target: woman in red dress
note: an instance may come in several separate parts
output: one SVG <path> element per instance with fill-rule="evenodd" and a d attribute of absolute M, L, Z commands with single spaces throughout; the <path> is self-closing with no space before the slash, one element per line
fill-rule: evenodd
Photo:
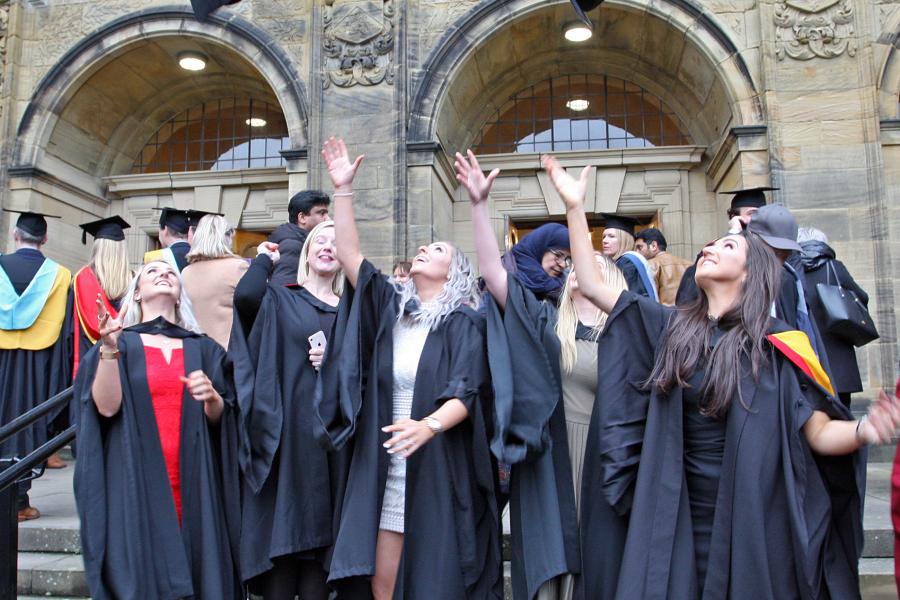
<path fill-rule="evenodd" d="M 161 260 L 145 265 L 129 286 L 118 318 L 111 318 L 99 296 L 97 302 L 100 343 L 85 356 L 75 384 L 75 401 L 80 409 L 75 488 L 81 524 L 85 567 L 93 598 L 242 598 L 236 559 L 239 526 L 236 423 L 229 362 L 222 347 L 200 332 L 176 269 Z"/>

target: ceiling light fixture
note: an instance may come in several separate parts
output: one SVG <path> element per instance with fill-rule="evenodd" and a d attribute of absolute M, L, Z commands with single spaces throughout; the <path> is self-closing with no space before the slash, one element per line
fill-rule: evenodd
<path fill-rule="evenodd" d="M 590 104 L 588 100 L 582 99 L 572 99 L 567 102 L 566 105 L 568 108 L 574 111 L 583 111 L 588 108 Z"/>
<path fill-rule="evenodd" d="M 591 28 L 580 22 L 574 22 L 567 24 L 564 28 L 564 37 L 569 41 L 578 43 L 586 41 L 591 38 L 593 33 Z"/>
<path fill-rule="evenodd" d="M 267 122 L 265 119 L 254 117 L 245 120 L 245 123 L 251 127 L 262 127 L 266 126 Z"/>
<path fill-rule="evenodd" d="M 186 51 L 178 54 L 177 57 L 180 68 L 190 71 L 200 71 L 205 69 L 207 62 L 207 57 L 199 52 Z"/>

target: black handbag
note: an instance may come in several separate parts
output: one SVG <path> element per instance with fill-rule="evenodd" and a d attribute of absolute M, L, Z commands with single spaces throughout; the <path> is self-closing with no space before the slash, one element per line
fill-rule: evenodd
<path fill-rule="evenodd" d="M 842 287 L 832 261 L 828 260 L 826 268 L 826 283 L 818 283 L 816 287 L 818 295 L 824 309 L 825 317 L 824 330 L 858 347 L 880 338 L 874 323 L 865 306 L 853 291 Z M 834 274 L 835 284 L 830 283 L 830 274 Z"/>

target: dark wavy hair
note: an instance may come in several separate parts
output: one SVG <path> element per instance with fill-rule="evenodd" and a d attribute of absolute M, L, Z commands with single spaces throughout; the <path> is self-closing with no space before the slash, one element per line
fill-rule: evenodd
<path fill-rule="evenodd" d="M 760 369 L 767 363 L 766 335 L 769 325 L 770 309 L 780 288 L 781 268 L 772 250 L 755 234 L 745 231 L 739 234 L 747 243 L 746 277 L 735 304 L 719 318 L 718 325 L 725 333 L 711 351 L 710 340 L 715 322 L 708 317 L 709 303 L 703 288 L 694 302 L 678 311 L 669 323 L 663 347 L 657 354 L 654 367 L 646 384 L 666 394 L 675 387 L 688 387 L 687 381 L 699 365 L 706 365 L 706 372 L 701 388 L 701 413 L 716 418 L 724 418 L 736 396 L 743 407 L 748 408 L 740 394 L 743 359 L 748 358 L 754 380 L 758 381 Z"/>

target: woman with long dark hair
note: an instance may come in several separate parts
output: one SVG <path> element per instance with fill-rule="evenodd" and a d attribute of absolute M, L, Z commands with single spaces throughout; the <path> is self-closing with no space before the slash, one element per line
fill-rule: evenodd
<path fill-rule="evenodd" d="M 678 311 L 605 285 L 597 272 L 589 243 L 583 203 L 590 167 L 574 180 L 552 157 L 544 157 L 545 168 L 567 206 L 574 261 L 582 293 L 610 316 L 600 343 L 600 352 L 617 352 L 617 360 L 606 362 L 600 372 L 601 392 L 608 392 L 600 424 L 604 487 L 611 505 L 630 517 L 617 590 L 619 599 L 708 598 L 859 598 L 857 562 L 861 548 L 861 492 L 854 487 L 864 462 L 857 451 L 863 445 L 888 441 L 900 423 L 900 405 L 882 396 L 861 420 L 851 420 L 849 412 L 833 398 L 833 390 L 805 335 L 768 317 L 780 285 L 780 268 L 772 250 L 751 231 L 726 236 L 705 247 L 695 275 L 701 293 L 692 305 Z M 857 490 L 852 505 L 839 510 L 830 502 L 832 488 Z"/>
<path fill-rule="evenodd" d="M 332 541 L 334 459 L 315 442 L 313 402 L 322 355 L 329 340 L 345 281 L 336 257 L 334 222 L 324 221 L 311 230 L 300 252 L 298 272 L 293 285 L 267 284 L 278 257 L 277 244 L 263 242 L 249 271 L 237 285 L 234 301 L 239 318 L 232 335 L 231 354 L 234 360 L 238 401 L 241 408 L 242 462 L 244 481 L 241 556 L 242 574 L 252 590 L 267 600 L 292 600 L 297 594 L 304 600 L 326 600 L 329 594 L 324 566 L 326 552 Z"/>
<path fill-rule="evenodd" d="M 456 155 L 457 178 L 468 192 L 472 207 L 472 223 L 480 270 L 488 291 L 488 347 L 496 405 L 495 435 L 491 446 L 498 458 L 511 464 L 510 523 L 512 538 L 512 586 L 514 599 L 567 600 L 572 598 L 609 599 L 614 595 L 618 564 L 617 555 L 624 541 L 624 521 L 612 512 L 592 474 L 599 468 L 595 437 L 589 432 L 598 401 L 598 341 L 608 317 L 581 294 L 575 272 L 569 271 L 556 308 L 503 268 L 487 205 L 487 198 L 498 169 L 485 176 L 471 150 L 466 156 Z M 622 291 L 627 289 L 625 278 L 611 260 L 596 252 L 595 257 L 607 284 Z"/>
<path fill-rule="evenodd" d="M 363 156 L 351 163 L 344 142 L 332 138 L 324 144 L 323 155 L 334 186 L 334 220 L 338 258 L 353 289 L 343 297 L 332 342 L 327 349 L 316 406 L 321 423 L 320 440 L 333 448 L 349 447 L 349 468 L 339 501 L 335 539 L 329 566 L 329 579 L 338 589 L 340 598 L 471 600 L 502 597 L 499 529 L 483 402 L 489 393 L 481 318 L 476 313 L 479 295 L 473 268 L 463 253 L 451 243 L 437 242 L 420 247 L 413 261 L 408 283 L 393 284 L 362 256 L 354 215 L 352 183 Z"/>
<path fill-rule="evenodd" d="M 165 261 L 152 261 L 142 267 L 127 289 L 118 317 L 112 319 L 99 297 L 96 302 L 100 342 L 84 356 L 72 393 L 79 410 L 78 455 L 74 481 L 86 575 L 92 598 L 195 598 L 199 600 L 235 600 L 244 597 L 237 565 L 237 547 L 240 528 L 236 414 L 229 362 L 222 347 L 200 332 L 177 270 Z"/>

